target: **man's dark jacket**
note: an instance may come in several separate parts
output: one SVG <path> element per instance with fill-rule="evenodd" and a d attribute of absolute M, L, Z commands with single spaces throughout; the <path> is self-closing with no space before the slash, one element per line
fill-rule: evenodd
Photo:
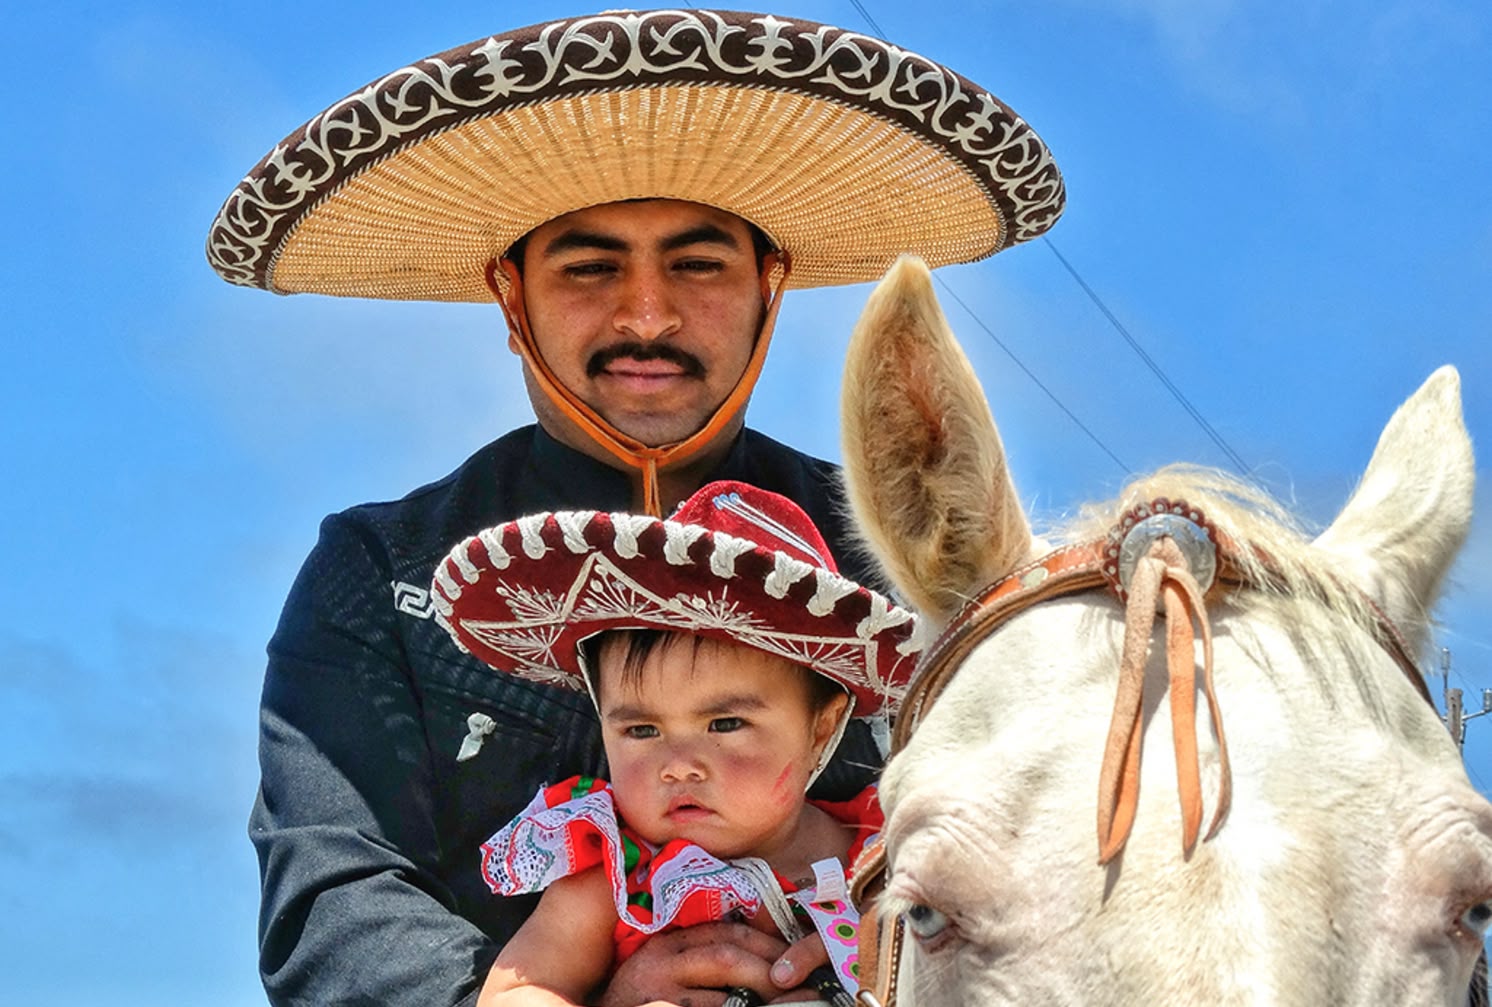
<path fill-rule="evenodd" d="M 396 502 L 360 506 L 329 517 L 292 590 L 271 643 L 261 711 L 261 789 L 249 823 L 264 879 L 260 924 L 262 977 L 273 1004 L 436 1007 L 471 1003 L 498 948 L 531 912 L 535 898 L 501 899 L 489 893 L 479 875 L 480 843 L 523 809 L 539 787 L 578 773 L 605 774 L 597 720 L 588 697 L 500 674 L 461 652 L 432 618 L 428 590 L 435 566 L 456 542 L 479 530 L 526 514 L 561 509 L 629 510 L 632 490 L 625 475 L 575 452 L 530 425 L 483 448 L 451 475 Z M 843 573 L 863 583 L 874 583 L 848 547 L 836 468 L 746 430 L 711 478 L 738 478 L 799 502 L 823 533 Z M 845 799 L 871 780 L 881 758 L 865 724 L 856 723 L 813 794 Z M 473 714 L 485 715 L 495 725 L 472 758 L 457 760 Z"/>

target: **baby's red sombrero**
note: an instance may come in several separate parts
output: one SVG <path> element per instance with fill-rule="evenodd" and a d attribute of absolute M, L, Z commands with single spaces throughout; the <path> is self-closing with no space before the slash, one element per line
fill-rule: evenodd
<path fill-rule="evenodd" d="M 491 528 L 461 542 L 437 568 L 432 593 L 438 619 L 461 647 L 492 666 L 532 680 L 586 690 L 580 647 L 584 639 L 609 629 L 648 628 L 676 631 L 744 644 L 780 656 L 834 679 L 851 693 L 856 717 L 885 712 L 901 701 L 922 643 L 913 613 L 840 575 L 820 534 L 800 508 L 782 496 L 741 483 L 717 482 L 702 488 L 669 519 L 588 511 L 541 513 Z"/>

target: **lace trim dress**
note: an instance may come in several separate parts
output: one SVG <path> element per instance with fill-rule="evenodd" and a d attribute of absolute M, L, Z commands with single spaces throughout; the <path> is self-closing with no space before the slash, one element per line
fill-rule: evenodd
<path fill-rule="evenodd" d="M 610 784 L 596 777 L 578 776 L 541 790 L 522 813 L 482 845 L 482 875 L 494 894 L 507 896 L 540 892 L 558 879 L 601 866 L 607 873 L 619 917 L 614 934 L 617 964 L 623 961 L 655 933 L 698 923 L 753 916 L 766 908 L 784 930 L 783 912 L 808 921 L 821 934 L 842 984 L 852 993 L 858 986 L 856 944 L 858 916 L 848 899 L 845 866 L 836 860 L 815 864 L 816 884 L 802 890 L 755 858 L 721 860 L 686 839 L 673 840 L 658 848 L 635 834 L 618 817 Z M 847 802 L 810 802 L 857 833 L 847 856 L 850 864 L 879 833 L 884 822 L 874 785 Z"/>

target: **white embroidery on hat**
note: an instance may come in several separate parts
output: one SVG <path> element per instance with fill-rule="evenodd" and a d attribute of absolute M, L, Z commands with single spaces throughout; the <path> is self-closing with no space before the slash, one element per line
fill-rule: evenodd
<path fill-rule="evenodd" d="M 501 580 L 494 588 L 494 593 L 505 601 L 512 614 L 521 624 L 564 623 L 570 600 L 567 592 L 555 591 L 522 582 L 514 585 Z"/>
<path fill-rule="evenodd" d="M 685 619 L 679 625 L 692 633 L 707 629 L 721 630 L 748 642 L 762 632 L 762 620 L 746 605 L 730 596 L 728 588 L 722 588 L 718 595 L 712 592 L 702 596 L 680 594 L 664 602 L 667 610 L 680 613 Z"/>
<path fill-rule="evenodd" d="M 451 551 L 448 558 L 456 567 L 467 584 L 475 584 L 480 575 L 478 568 L 472 563 L 467 555 L 467 548 L 468 542 L 464 542 L 456 548 Z"/>
<path fill-rule="evenodd" d="M 511 556 L 502 545 L 502 528 L 488 528 L 479 533 L 478 538 L 485 547 L 492 567 L 497 570 L 504 570 L 511 564 Z"/>
<path fill-rule="evenodd" d="M 829 565 L 826 559 L 802 537 L 764 511 L 743 501 L 738 493 L 719 494 L 711 499 L 717 509 L 730 513 L 759 528 L 780 542 L 785 543 L 816 560 L 818 566 L 825 567 Z"/>
<path fill-rule="evenodd" d="M 887 629 L 893 628 L 906 622 L 911 618 L 911 613 L 906 610 L 893 607 L 885 597 L 873 594 L 870 612 L 856 627 L 857 636 L 863 639 L 869 639 Z"/>
<path fill-rule="evenodd" d="M 535 517 L 514 522 L 542 556 L 556 552 L 561 583 L 543 587 L 526 581 L 540 566 L 521 565 L 518 574 L 498 575 L 473 553 L 480 575 L 481 595 L 465 595 L 454 559 L 447 558 L 436 571 L 429 601 L 435 617 L 461 648 L 522 677 L 579 689 L 585 684 L 568 669 L 573 653 L 573 642 L 559 655 L 558 646 L 576 624 L 624 619 L 686 632 L 711 631 L 819 671 L 853 689 L 868 709 L 896 703 L 906 690 L 899 680 L 910 667 L 908 656 L 926 644 L 929 635 L 920 632 L 908 642 L 905 631 L 882 637 L 881 633 L 905 624 L 918 625 L 914 616 L 872 591 L 869 615 L 858 621 L 827 619 L 810 632 L 787 632 L 771 617 L 762 593 L 781 600 L 810 573 L 814 589 L 802 588 L 809 611 L 829 615 L 843 598 L 861 589 L 851 581 L 780 552 L 774 558 L 774 570 L 763 578 L 760 593 L 741 579 L 737 557 L 761 545 L 723 532 L 713 534 L 708 576 L 703 556 L 693 574 L 682 581 L 654 561 L 630 572 L 619 564 L 618 554 L 627 550 L 590 546 L 586 554 L 570 562 L 557 538 L 561 529 Z M 664 521 L 666 551 L 687 564 L 691 547 L 707 530 Z M 635 542 L 658 519 L 636 516 L 610 515 L 618 540 Z M 506 525 L 478 535 L 508 563 L 510 558 L 501 545 Z M 878 653 L 894 644 L 902 657 L 880 662 Z M 467 605 L 483 611 L 488 618 L 457 617 Z"/>
<path fill-rule="evenodd" d="M 807 603 L 808 612 L 817 617 L 823 617 L 832 613 L 838 600 L 859 590 L 858 585 L 825 569 L 814 570 L 816 585 L 815 595 Z"/>
<path fill-rule="evenodd" d="M 502 653 L 504 657 L 516 660 L 525 670 L 546 669 L 546 681 L 562 680 L 566 672 L 556 667 L 552 648 L 563 631 L 563 625 L 558 623 L 496 623 L 480 620 L 460 620 L 460 628 L 480 644 Z"/>
<path fill-rule="evenodd" d="M 678 566 L 690 564 L 689 547 L 708 531 L 699 525 L 685 525 L 670 521 L 664 521 L 665 540 L 664 557 L 669 564 Z"/>
<path fill-rule="evenodd" d="M 614 548 L 618 556 L 625 559 L 636 558 L 639 554 L 637 539 L 640 533 L 653 526 L 656 520 L 648 516 L 625 513 L 613 513 L 609 515 L 613 526 L 614 536 Z"/>
<path fill-rule="evenodd" d="M 436 567 L 435 581 L 451 600 L 455 600 L 461 597 L 462 589 L 449 572 L 448 563 L 442 563 Z"/>
<path fill-rule="evenodd" d="M 934 636 L 931 625 L 927 620 L 916 620 L 911 631 L 905 639 L 896 645 L 897 653 L 906 656 L 912 656 L 920 653 L 932 643 Z"/>
<path fill-rule="evenodd" d="M 776 599 L 782 599 L 792 585 L 817 569 L 808 564 L 782 553 L 776 553 L 774 571 L 764 580 L 764 589 L 769 596 Z"/>
<path fill-rule="evenodd" d="M 541 559 L 549 550 L 542 537 L 542 531 L 548 515 L 538 514 L 519 519 L 516 523 L 521 535 L 521 544 L 523 552 L 530 558 L 536 560 Z"/>
<path fill-rule="evenodd" d="M 755 549 L 755 543 L 721 532 L 714 535 L 714 546 L 710 558 L 710 569 L 715 575 L 724 579 L 729 579 L 735 576 L 735 562 L 738 557 Z"/>
<path fill-rule="evenodd" d="M 584 512 L 558 512 L 554 516 L 563 533 L 564 545 L 573 553 L 582 555 L 589 552 L 591 548 L 585 539 L 584 532 L 597 512 L 591 511 Z"/>

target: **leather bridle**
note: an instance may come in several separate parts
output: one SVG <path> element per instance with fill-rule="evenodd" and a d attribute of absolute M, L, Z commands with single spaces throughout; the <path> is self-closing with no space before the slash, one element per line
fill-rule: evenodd
<path fill-rule="evenodd" d="M 1131 510 L 1106 536 L 1061 548 L 995 581 L 967 603 L 923 656 L 893 729 L 890 756 L 899 753 L 972 651 L 1011 618 L 1044 601 L 1101 589 L 1112 590 L 1126 606 L 1126 653 L 1121 662 L 1121 682 L 1101 777 L 1099 808 L 1100 863 L 1107 863 L 1122 847 L 1133 819 L 1138 784 L 1141 686 L 1155 608 L 1163 605 L 1167 620 L 1173 727 L 1187 851 L 1196 842 L 1202 793 L 1196 776 L 1194 619 L 1201 626 L 1205 658 L 1203 690 L 1208 700 L 1223 772 L 1218 802 L 1207 839 L 1218 829 L 1228 808 L 1229 773 L 1220 713 L 1211 686 L 1211 646 L 1204 599 L 1249 584 L 1237 561 L 1237 547 L 1208 523 L 1200 511 L 1180 501 L 1159 499 Z M 876 903 L 886 884 L 888 866 L 884 840 L 876 840 L 854 864 L 850 895 L 860 912 L 858 1002 L 865 1007 L 894 1007 L 906 925 L 900 916 L 883 921 Z M 1397 626 L 1368 598 L 1378 640 L 1428 703 L 1435 704 Z M 1139 568 L 1152 563 L 1157 589 L 1141 594 Z M 1268 570 L 1269 557 L 1254 553 Z"/>

